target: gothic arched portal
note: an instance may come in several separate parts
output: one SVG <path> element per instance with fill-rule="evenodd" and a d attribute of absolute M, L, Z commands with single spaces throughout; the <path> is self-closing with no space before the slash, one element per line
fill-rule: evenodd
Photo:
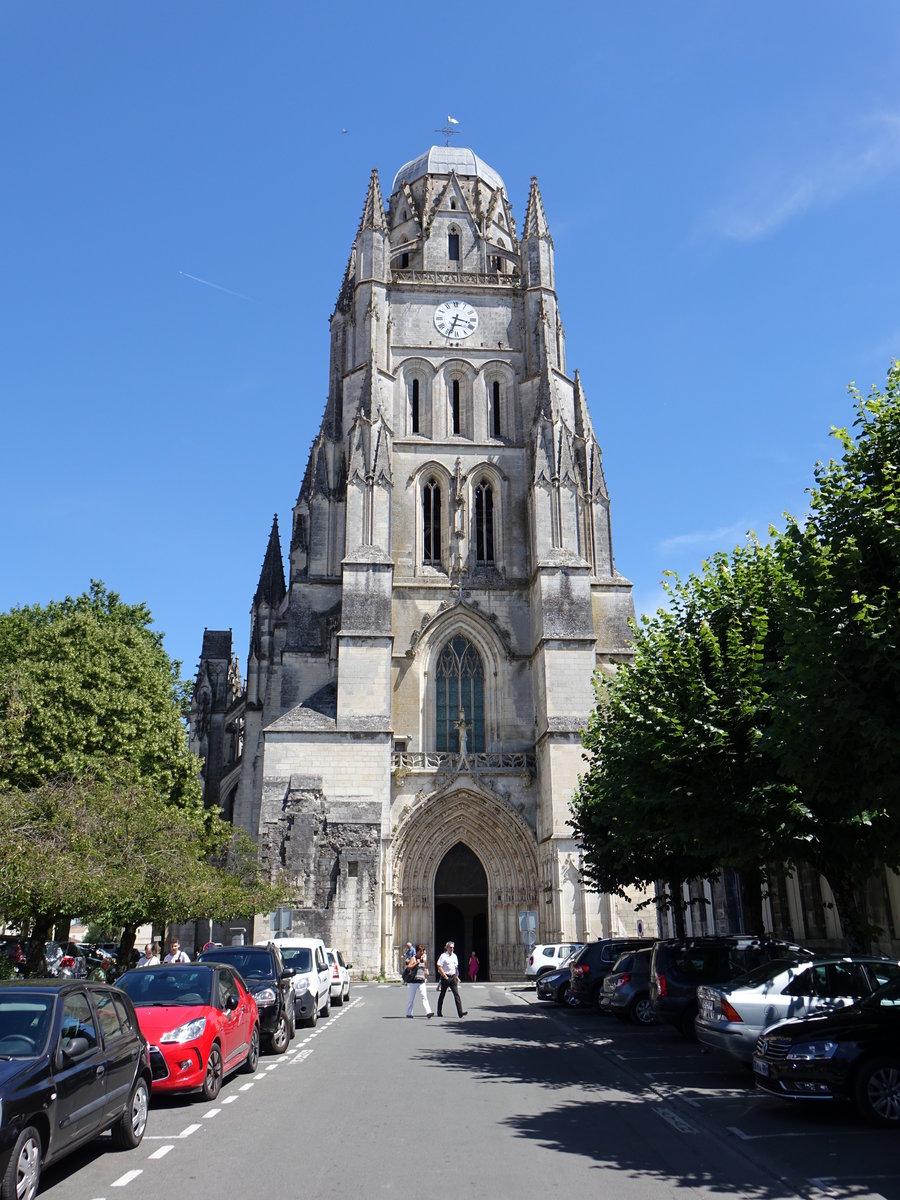
<path fill-rule="evenodd" d="M 408 940 L 440 948 L 450 938 L 469 956 L 469 936 L 475 939 L 482 978 L 517 979 L 521 977 L 524 949 L 519 928 L 519 912 L 536 909 L 539 873 L 535 834 L 521 815 L 506 801 L 470 775 L 459 776 L 447 787 L 424 798 L 409 811 L 395 831 L 392 847 L 393 876 L 391 929 L 394 947 L 400 947 Z M 484 924 L 483 942 L 478 943 L 482 919 Z M 483 943 L 485 957 L 477 950 Z"/>
<path fill-rule="evenodd" d="M 435 962 L 449 939 L 455 943 L 455 951 L 460 963 L 460 976 L 467 979 L 466 965 L 473 948 L 479 961 L 481 979 L 489 978 L 489 956 L 487 911 L 488 905 L 487 876 L 477 855 L 460 841 L 446 853 L 437 870 L 434 887 L 434 942 L 433 953 Z"/>

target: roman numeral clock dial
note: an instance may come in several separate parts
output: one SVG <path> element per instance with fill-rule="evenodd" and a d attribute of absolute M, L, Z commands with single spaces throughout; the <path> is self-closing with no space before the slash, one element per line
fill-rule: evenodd
<path fill-rule="evenodd" d="M 456 300 L 442 302 L 436 309 L 434 315 L 434 324 L 439 333 L 452 340 L 458 341 L 470 336 L 478 327 L 478 315 L 475 309 L 468 303 Z"/>

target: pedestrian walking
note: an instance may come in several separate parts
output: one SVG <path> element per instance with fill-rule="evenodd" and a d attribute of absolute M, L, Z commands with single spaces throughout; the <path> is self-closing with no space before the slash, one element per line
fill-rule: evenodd
<path fill-rule="evenodd" d="M 468 1013 L 463 1009 L 458 987 L 459 981 L 458 974 L 459 968 L 458 959 L 454 951 L 455 947 L 453 941 L 447 941 L 443 955 L 438 958 L 437 969 L 440 979 L 440 989 L 437 1006 L 437 1015 L 442 1017 L 442 1008 L 447 989 L 451 990 L 455 1000 L 458 1016 L 463 1017 Z"/>
<path fill-rule="evenodd" d="M 479 965 L 479 961 L 473 949 L 470 955 L 468 966 L 468 973 L 470 982 L 474 983 L 477 979 Z"/>
<path fill-rule="evenodd" d="M 144 952 L 137 962 L 136 966 L 140 968 L 155 966 L 159 965 L 159 957 L 155 952 L 152 943 L 145 944 Z"/>
<path fill-rule="evenodd" d="M 413 977 L 408 983 L 408 1001 L 406 1017 L 412 1019 L 414 1002 L 417 995 L 421 998 L 427 1018 L 433 1018 L 433 1013 L 427 995 L 427 983 L 428 971 L 427 956 L 424 945 L 420 944 L 415 948 L 413 955 L 407 962 L 407 979 L 411 973 Z"/>

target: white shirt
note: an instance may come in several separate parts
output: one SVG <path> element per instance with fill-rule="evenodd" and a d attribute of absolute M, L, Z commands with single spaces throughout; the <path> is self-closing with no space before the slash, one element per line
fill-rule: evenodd
<path fill-rule="evenodd" d="M 189 955 L 181 949 L 176 953 L 170 953 L 165 956 L 164 962 L 169 963 L 188 963 L 191 961 Z"/>
<path fill-rule="evenodd" d="M 439 970 L 449 977 L 458 976 L 458 959 L 455 953 L 449 953 L 445 951 L 440 957 L 437 965 Z"/>
<path fill-rule="evenodd" d="M 154 954 L 147 956 L 146 954 L 141 956 L 137 964 L 137 967 L 148 967 L 158 965 L 160 961 L 158 956 Z"/>

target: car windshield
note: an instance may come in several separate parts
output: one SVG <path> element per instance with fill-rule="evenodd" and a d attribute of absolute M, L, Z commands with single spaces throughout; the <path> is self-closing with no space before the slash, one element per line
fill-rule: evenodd
<path fill-rule="evenodd" d="M 270 979 L 274 977 L 271 954 L 268 950 L 249 947 L 223 947 L 201 953 L 200 959 L 205 962 L 220 961 L 232 966 L 243 978 Z"/>
<path fill-rule="evenodd" d="M 122 975 L 115 985 L 128 994 L 135 1006 L 194 1006 L 211 1004 L 213 973 L 209 967 L 194 965 L 188 970 L 174 970 L 165 966 L 135 969 Z"/>
<path fill-rule="evenodd" d="M 49 996 L 29 996 L 20 994 L 0 996 L 0 1058 L 34 1057 L 45 1051 L 52 1022 L 53 997 Z"/>
<path fill-rule="evenodd" d="M 291 968 L 299 972 L 307 972 L 312 970 L 312 950 L 308 947 L 303 947 L 291 948 L 281 946 L 281 954 L 286 966 Z"/>

